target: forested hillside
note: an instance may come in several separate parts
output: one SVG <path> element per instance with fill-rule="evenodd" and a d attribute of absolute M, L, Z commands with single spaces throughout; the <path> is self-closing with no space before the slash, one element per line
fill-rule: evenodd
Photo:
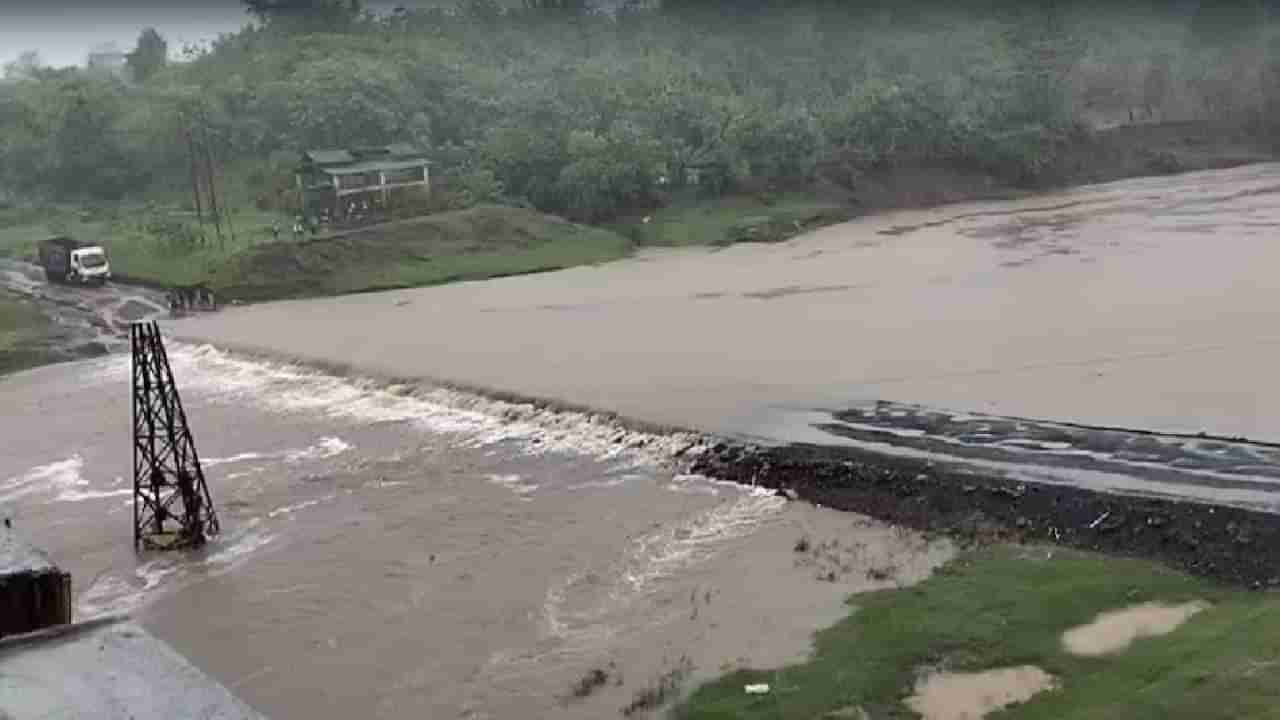
<path fill-rule="evenodd" d="M 287 211 L 292 168 L 301 148 L 411 141 L 429 149 L 446 190 L 440 201 L 445 208 L 487 203 L 523 204 L 584 221 L 605 221 L 630 210 L 657 207 L 690 183 L 711 194 L 758 186 L 794 186 L 820 177 L 849 187 L 866 171 L 906 163 L 974 169 L 1018 185 L 1041 183 L 1062 143 L 1106 119 L 1210 119 L 1267 133 L 1277 96 L 1280 49 L 1268 6 L 1230 11 L 1206 3 L 967 0 L 919 2 L 809 0 L 805 2 L 672 0 L 653 6 L 632 2 L 604 10 L 580 1 L 533 0 L 513 9 L 488 0 L 472 0 L 453 8 L 371 14 L 344 0 L 254 0 L 242 31 L 166 63 L 162 37 L 144 33 L 124 78 L 78 69 L 45 69 L 32 59 L 10 65 L 0 89 L 0 188 L 4 197 L 58 201 L 183 200 L 189 169 L 182 129 L 192 116 L 206 120 L 234 202 Z"/>

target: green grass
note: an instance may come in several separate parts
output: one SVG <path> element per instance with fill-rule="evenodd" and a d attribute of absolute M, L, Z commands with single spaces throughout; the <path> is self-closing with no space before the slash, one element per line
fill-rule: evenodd
<path fill-rule="evenodd" d="M 624 257 L 632 248 L 628 240 L 613 232 L 573 224 L 555 217 L 523 209 L 491 206 L 431 215 L 321 239 L 301 242 L 270 243 L 243 251 L 208 274 L 208 282 L 225 297 L 249 301 L 334 294 L 426 285 L 528 273 L 599 263 Z"/>
<path fill-rule="evenodd" d="M 852 211 L 844 204 L 826 201 L 811 193 L 794 192 L 768 194 L 734 195 L 711 199 L 683 198 L 651 214 L 649 223 L 634 219 L 618 224 L 617 229 L 633 238 L 638 244 L 659 246 L 723 245 L 746 241 L 774 242 L 788 239 L 807 230 L 850 219 Z"/>
<path fill-rule="evenodd" d="M 814 720 L 841 708 L 860 707 L 874 718 L 915 718 L 902 702 L 911 693 L 917 669 L 940 665 L 954 671 L 975 671 L 1028 664 L 1037 665 L 1058 678 L 1062 689 L 1040 694 L 1025 704 L 988 716 L 992 720 L 1117 718 L 1162 720 L 1280 718 L 1280 595 L 1232 591 L 1146 562 L 1112 559 L 1057 549 L 1005 547 L 966 554 L 917 587 L 853 597 L 856 609 L 846 620 L 818 634 L 815 655 L 809 662 L 773 671 L 740 671 L 698 689 L 673 715 L 681 720 L 744 719 L 756 718 Z M 1180 602 L 1201 598 L 1215 605 L 1168 636 L 1138 640 L 1123 654 L 1091 659 L 1069 656 L 1061 648 L 1060 637 L 1066 629 L 1090 622 L 1099 612 L 1148 601 Z M 766 696 L 746 696 L 744 684 L 770 682 L 774 692 Z"/>
<path fill-rule="evenodd" d="M 292 241 L 290 217 L 242 208 L 231 215 L 236 237 L 217 238 L 211 227 L 205 227 L 203 243 L 175 239 L 195 228 L 191 214 L 159 203 L 90 208 L 61 205 L 0 210 L 0 256 L 34 258 L 39 240 L 57 233 L 105 246 L 117 278 L 169 285 L 209 284 L 228 298 L 255 301 L 429 285 L 462 280 L 474 280 L 594 264 L 625 257 L 635 244 L 670 246 L 783 240 L 810 229 L 849 218 L 849 208 L 807 192 L 731 196 L 710 200 L 687 199 L 655 213 L 650 223 L 621 223 L 611 229 L 585 227 L 532 211 L 492 206 L 438 214 L 302 242 Z M 273 223 L 282 229 L 280 241 L 274 242 L 269 229 Z"/>
<path fill-rule="evenodd" d="M 107 250 L 115 273 L 121 276 L 165 284 L 192 284 L 205 280 L 210 272 L 241 252 L 272 240 L 269 228 L 274 223 L 280 225 L 282 239 L 287 238 L 293 221 L 284 215 L 241 207 L 230 215 L 235 238 L 228 231 L 219 239 L 212 225 L 205 225 L 204 241 L 191 244 L 175 242 L 172 235 L 155 231 L 157 221 L 196 227 L 193 216 L 170 207 L 126 204 L 107 208 L 89 208 L 62 205 L 0 210 L 0 257 L 34 259 L 38 242 L 51 235 L 66 234 L 80 241 L 103 245 Z"/>
<path fill-rule="evenodd" d="M 40 348 L 50 326 L 50 320 L 31 303 L 0 293 L 0 375 L 43 364 L 49 360 L 48 355 Z"/>

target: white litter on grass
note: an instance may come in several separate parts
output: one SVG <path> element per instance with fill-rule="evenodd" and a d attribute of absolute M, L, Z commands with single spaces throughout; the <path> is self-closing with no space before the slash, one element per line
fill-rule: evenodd
<path fill-rule="evenodd" d="M 770 693 L 770 686 L 767 684 L 748 684 L 744 688 L 745 693 L 749 695 L 764 695 Z"/>

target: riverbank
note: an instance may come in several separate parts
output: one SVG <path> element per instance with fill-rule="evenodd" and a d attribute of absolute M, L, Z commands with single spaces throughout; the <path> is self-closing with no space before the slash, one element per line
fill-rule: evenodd
<path fill-rule="evenodd" d="M 0 211 L 0 258 L 31 259 L 39 239 L 58 232 L 106 246 L 118 277 L 157 286 L 206 284 L 233 301 L 254 302 L 423 286 L 568 268 L 617 260 L 643 248 L 724 247 L 739 243 L 778 243 L 848 220 L 897 211 L 934 208 L 968 202 L 1028 198 L 1036 194 L 1132 178 L 1166 176 L 1266 162 L 1277 158 L 1273 142 L 1234 126 L 1205 122 L 1142 123 L 1078 132 L 1059 139 L 1036 176 L 1015 181 L 982 169 L 946 164 L 901 161 L 884 167 L 856 168 L 833 158 L 821 164 L 815 179 L 783 186 L 746 184 L 725 196 L 691 190 L 666 199 L 664 207 L 631 213 L 598 227 L 580 225 L 530 210 L 488 205 L 382 224 L 296 241 L 288 231 L 291 219 L 280 213 L 235 207 L 222 236 L 205 226 L 202 239 L 190 213 L 158 203 L 93 208 L 72 206 L 16 207 Z"/>
<path fill-rule="evenodd" d="M 85 287 L 46 283 L 40 267 L 31 264 L 0 258 L 0 342 L 8 359 L 7 371 L 11 372 L 57 362 L 90 358 L 127 348 L 128 324 L 135 321 L 152 320 L 168 314 L 163 292 L 124 284 L 111 283 L 101 287 Z"/>
<path fill-rule="evenodd" d="M 48 319 L 29 303 L 4 293 L 0 293 L 0 374 L 14 371 L 40 363 L 44 358 L 32 349 L 41 341 L 48 326 Z"/>
<path fill-rule="evenodd" d="M 19 297 L 0 288 L 0 375 L 20 371 L 66 358 L 56 350 L 57 343 L 53 322 L 33 301 Z"/>
<path fill-rule="evenodd" d="M 916 587 L 853 596 L 850 616 L 817 634 L 815 652 L 807 662 L 782 667 L 739 670 L 700 688 L 672 713 L 678 720 L 769 718 L 773 720 L 858 720 L 921 715 L 927 720 L 977 719 L 1002 709 L 999 718 L 1089 718 L 1260 719 L 1272 716 L 1280 695 L 1276 688 L 1280 602 L 1274 594 L 1235 591 L 1143 562 L 1115 559 L 1053 547 L 1001 545 L 965 553 Z M 760 695 L 743 691 L 749 686 L 764 686 Z"/>
<path fill-rule="evenodd" d="M 761 187 L 722 197 L 686 195 L 653 212 L 634 215 L 611 225 L 641 246 L 682 247 L 702 245 L 723 246 L 741 242 L 781 242 L 819 228 L 875 213 L 930 208 L 973 201 L 1018 199 L 1041 193 L 1134 178 L 1168 176 L 1182 173 L 1232 168 L 1277 159 L 1274 142 L 1235 126 L 1209 122 L 1137 123 L 1077 132 L 1065 138 L 1047 154 L 1040 175 L 1016 183 L 976 168 L 923 162 L 897 164 L 868 169 L 856 169 L 832 160 L 822 164 L 817 181 L 787 188 Z"/>

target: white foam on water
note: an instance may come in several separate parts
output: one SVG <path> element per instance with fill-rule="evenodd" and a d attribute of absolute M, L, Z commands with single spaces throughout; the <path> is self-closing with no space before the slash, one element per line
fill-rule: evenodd
<path fill-rule="evenodd" d="M 304 449 L 286 453 L 285 461 L 289 463 L 296 463 L 314 460 L 321 460 L 331 458 L 353 449 L 352 445 L 337 437 L 325 437 L 316 444 Z"/>
<path fill-rule="evenodd" d="M 90 619 L 96 616 L 134 612 L 161 594 L 204 578 L 217 576 L 232 570 L 258 550 L 274 541 L 276 536 L 261 528 L 261 521 L 255 517 L 233 537 L 215 538 L 210 546 L 214 551 L 203 559 L 177 554 L 168 554 L 146 562 L 123 574 L 106 574 L 96 578 L 78 599 L 76 616 L 80 619 Z"/>
<path fill-rule="evenodd" d="M 90 619 L 97 616 L 129 611 L 136 607 L 137 593 L 132 585 L 117 576 L 104 576 L 93 583 L 78 599 L 75 616 L 79 620 Z"/>
<path fill-rule="evenodd" d="M 723 543 L 751 534 L 763 523 L 777 514 L 787 503 L 786 499 L 766 490 L 744 492 L 737 499 L 724 502 L 683 524 L 663 528 L 637 539 L 627 561 L 623 575 L 633 591 L 642 593 L 655 583 L 711 556 Z"/>
<path fill-rule="evenodd" d="M 0 485 L 0 502 L 10 501 L 36 493 L 56 491 L 67 491 L 86 486 L 90 483 L 81 474 L 84 464 L 82 457 L 77 454 L 69 458 L 36 467 L 19 476 L 11 478 Z"/>
<path fill-rule="evenodd" d="M 667 462 L 677 456 L 701 450 L 703 439 L 693 434 L 656 435 L 623 429 L 611 420 L 593 414 L 550 410 L 527 404 L 494 400 L 470 393 L 431 387 L 387 386 L 372 380 L 338 377 L 298 365 L 240 358 L 211 347 L 173 343 L 168 356 L 184 392 L 198 393 L 211 402 L 250 404 L 277 413 L 306 413 L 361 423 L 406 423 L 425 431 L 458 435 L 465 446 L 482 448 L 500 443 L 518 443 L 525 453 L 537 455 L 555 452 L 572 453 L 636 466 Z M 127 373 L 128 358 L 117 359 L 115 373 Z"/>
<path fill-rule="evenodd" d="M 536 661 L 563 655 L 595 651 L 607 646 L 620 630 L 634 603 L 656 589 L 661 581 L 712 558 L 734 540 L 749 535 L 778 515 L 787 501 L 770 491 L 745 489 L 735 485 L 736 496 L 684 521 L 657 529 L 634 540 L 610 570 L 595 574 L 582 570 L 575 571 L 547 589 L 541 613 L 544 638 L 555 640 L 557 644 L 520 658 L 501 658 L 503 665 L 529 664 L 536 669 Z M 697 476 L 688 476 L 688 483 L 698 482 Z"/>
<path fill-rule="evenodd" d="M 616 634 L 616 629 L 607 623 L 599 621 L 608 613 L 608 607 L 598 607 L 586 613 L 572 613 L 567 610 L 569 590 L 585 581 L 588 575 L 585 571 L 575 571 L 559 583 L 548 588 L 543 605 L 544 634 L 564 643 L 552 651 L 550 655 L 570 654 L 608 643 Z M 520 661 L 527 663 L 546 659 L 548 655 L 534 652 L 518 659 L 508 657 L 506 664 L 513 665 Z M 565 618 L 571 614 L 574 618 Z"/>
<path fill-rule="evenodd" d="M 602 480 L 585 482 L 569 486 L 568 490 L 603 489 L 609 489 L 619 487 L 628 483 L 639 480 L 644 480 L 647 476 L 632 473 L 628 473 L 620 476 Z"/>
<path fill-rule="evenodd" d="M 73 489 L 68 489 L 62 491 L 54 500 L 61 502 L 77 502 L 115 497 L 130 496 L 134 493 L 132 489 L 122 489 L 102 491 L 81 491 Z"/>
<path fill-rule="evenodd" d="M 719 496 L 722 492 L 714 484 L 688 480 L 689 476 L 678 476 L 665 485 L 665 489 L 675 492 L 686 494 L 698 495 Z"/>
<path fill-rule="evenodd" d="M 205 559 L 205 564 L 216 566 L 221 565 L 225 567 L 215 569 L 223 573 L 258 550 L 273 542 L 276 538 L 275 534 L 269 533 L 260 527 L 260 521 L 255 518 L 249 525 L 247 531 L 243 532 L 232 542 L 226 544 Z"/>
<path fill-rule="evenodd" d="M 201 465 L 204 467 L 216 467 L 222 465 L 239 463 L 254 460 L 265 459 L 265 456 L 259 453 L 251 452 L 247 452 L 224 458 L 201 458 Z"/>
<path fill-rule="evenodd" d="M 540 487 L 536 484 L 527 482 L 519 474 L 510 474 L 506 475 L 492 474 L 487 478 L 490 483 L 504 487 L 521 496 L 526 496 L 532 494 Z"/>
<path fill-rule="evenodd" d="M 181 562 L 167 557 L 151 561 L 137 567 L 128 579 L 113 575 L 107 575 L 96 579 L 82 594 L 77 603 L 77 618 L 83 620 L 102 615 L 128 613 L 142 606 L 151 594 L 163 584 L 166 579 L 179 573 L 183 568 Z"/>
<path fill-rule="evenodd" d="M 272 518 L 293 513 L 297 511 L 325 503 L 334 499 L 336 495 L 332 494 L 327 496 L 280 507 L 273 510 L 268 513 L 267 517 Z"/>

